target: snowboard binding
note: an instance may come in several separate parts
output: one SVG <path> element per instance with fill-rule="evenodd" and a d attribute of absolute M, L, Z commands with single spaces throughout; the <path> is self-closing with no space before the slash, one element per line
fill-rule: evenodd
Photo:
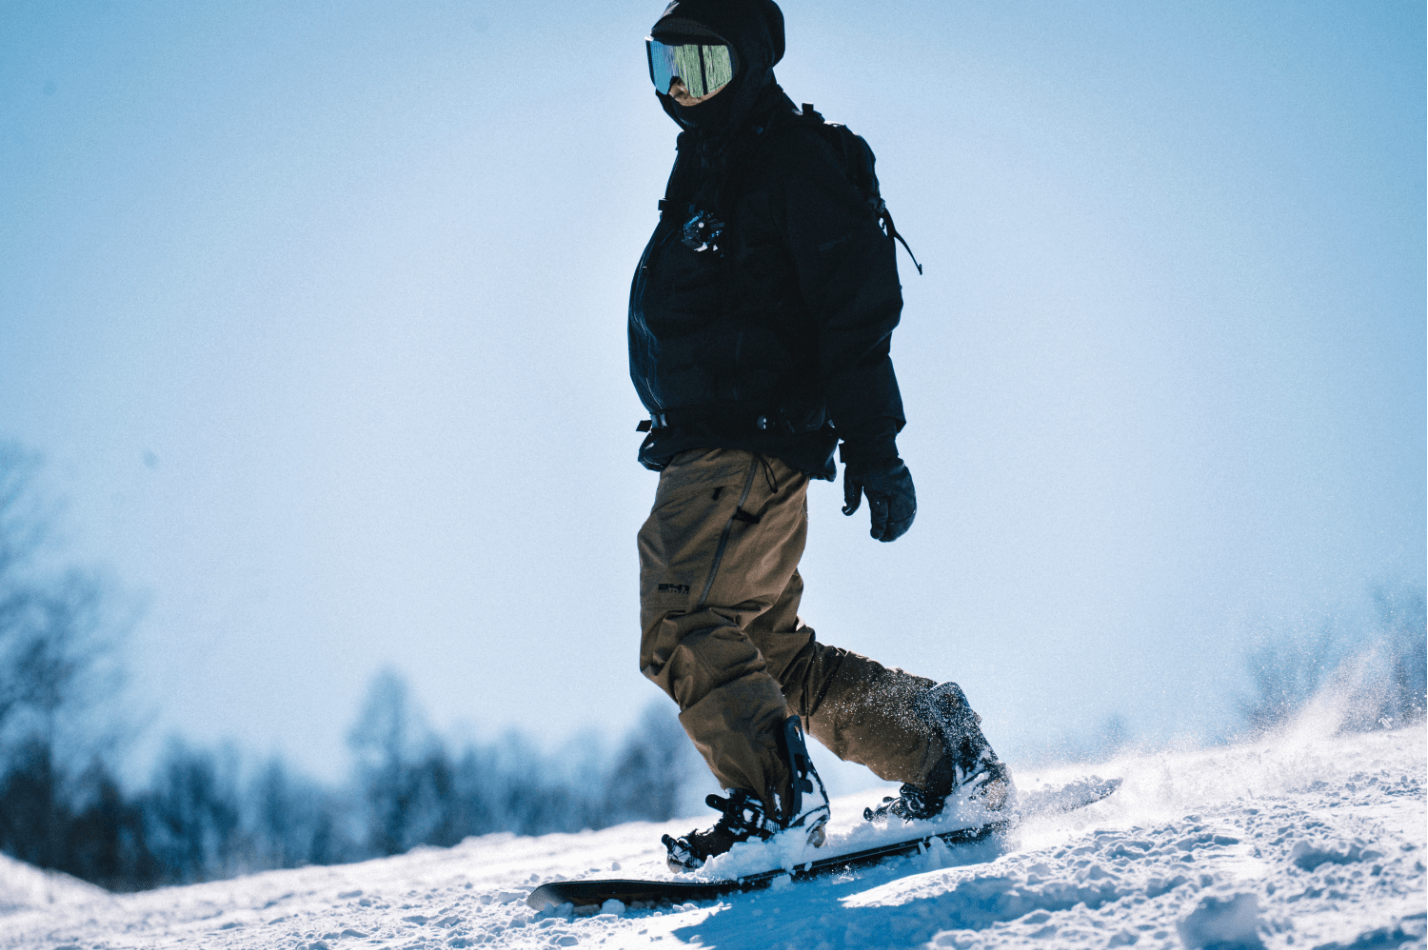
<path fill-rule="evenodd" d="M 830 811 L 826 790 L 809 757 L 797 716 L 785 720 L 780 745 L 792 772 L 788 808 L 777 808 L 782 804 L 775 795 L 775 812 L 771 815 L 759 797 L 746 790 L 731 790 L 727 798 L 712 794 L 706 798 L 706 804 L 722 813 L 718 822 L 708 831 L 695 831 L 677 838 L 665 834 L 661 839 L 667 851 L 667 866 L 677 874 L 700 868 L 708 859 L 727 852 L 736 844 L 752 840 L 767 841 L 779 833 L 795 829 L 803 831 L 809 844 L 818 848 L 824 843 Z"/>

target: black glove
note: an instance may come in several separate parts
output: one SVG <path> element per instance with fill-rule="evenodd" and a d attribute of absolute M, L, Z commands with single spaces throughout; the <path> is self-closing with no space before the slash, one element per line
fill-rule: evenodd
<path fill-rule="evenodd" d="M 871 517 L 871 536 L 878 541 L 890 542 L 905 534 L 913 522 L 916 511 L 916 500 L 914 486 L 909 470 L 901 460 L 895 458 L 890 462 L 874 463 L 850 462 L 845 466 L 844 479 L 845 504 L 842 509 L 844 515 L 851 515 L 859 508 L 862 494 L 866 491 Z"/>

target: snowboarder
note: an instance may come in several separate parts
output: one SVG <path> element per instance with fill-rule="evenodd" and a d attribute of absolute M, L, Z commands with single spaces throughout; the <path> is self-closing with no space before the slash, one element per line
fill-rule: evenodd
<path fill-rule="evenodd" d="M 904 783 L 873 817 L 932 818 L 959 789 L 992 809 L 1006 807 L 1012 788 L 1009 773 L 990 748 L 962 691 L 820 642 L 796 614 L 804 584 L 797 569 L 807 533 L 807 482 L 837 477 L 834 451 L 841 441 L 846 515 L 867 498 L 873 538 L 890 543 L 908 530 L 917 512 L 913 482 L 894 442 L 905 421 L 889 348 L 902 306 L 893 242 L 827 140 L 780 89 L 772 70 L 784 52 L 783 17 L 773 0 L 674 0 L 656 23 L 646 44 L 650 71 L 662 108 L 682 129 L 658 224 L 633 277 L 628 324 L 631 377 L 650 416 L 638 458 L 660 475 L 654 506 L 640 533 L 642 672 L 678 703 L 681 723 L 728 796 L 708 799 L 722 814 L 712 829 L 664 839 L 671 869 L 690 870 L 737 844 L 794 828 L 820 844 L 829 806 L 802 743 L 803 728 L 842 759 L 863 763 L 882 779 Z"/>

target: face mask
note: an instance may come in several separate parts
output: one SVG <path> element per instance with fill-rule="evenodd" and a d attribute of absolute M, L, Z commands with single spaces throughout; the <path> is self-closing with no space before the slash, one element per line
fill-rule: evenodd
<path fill-rule="evenodd" d="M 734 78 L 737 63 L 732 46 L 707 40 L 691 42 L 668 42 L 650 37 L 646 42 L 651 79 L 659 92 L 668 95 L 675 80 L 683 85 L 689 96 L 695 99 L 702 99 L 720 90 Z"/>

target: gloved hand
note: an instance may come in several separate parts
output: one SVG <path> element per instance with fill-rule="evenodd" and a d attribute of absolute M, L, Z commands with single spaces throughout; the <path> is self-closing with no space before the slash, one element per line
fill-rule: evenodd
<path fill-rule="evenodd" d="M 862 493 L 866 493 L 871 517 L 871 536 L 879 541 L 890 542 L 905 534 L 913 522 L 916 511 L 916 500 L 914 486 L 909 470 L 899 458 L 889 462 L 876 463 L 850 462 L 845 466 L 844 479 L 845 504 L 842 509 L 844 515 L 852 515 L 860 506 Z"/>

